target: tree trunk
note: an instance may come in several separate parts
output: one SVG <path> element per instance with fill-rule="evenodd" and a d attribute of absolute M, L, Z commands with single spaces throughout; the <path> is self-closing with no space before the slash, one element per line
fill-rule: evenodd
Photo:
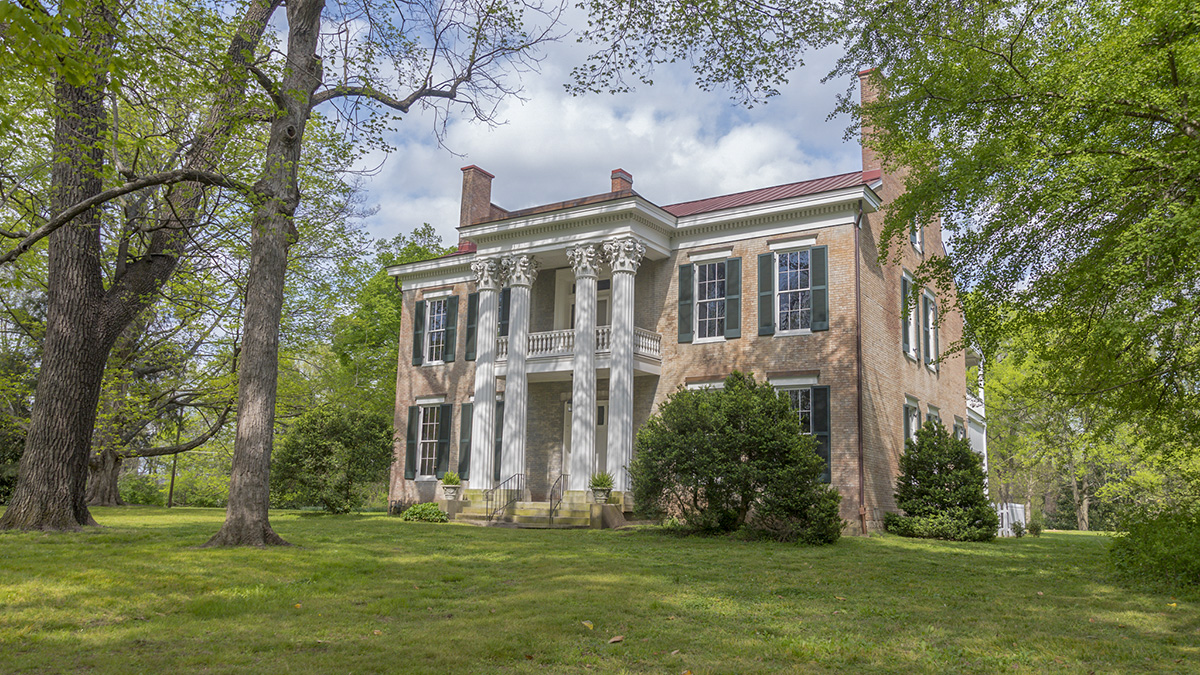
<path fill-rule="evenodd" d="M 89 506 L 125 506 L 119 495 L 118 482 L 122 459 L 112 447 L 103 447 L 98 454 L 93 455 L 89 464 L 89 472 L 87 488 L 87 502 Z"/>
<path fill-rule="evenodd" d="M 18 481 L 0 524 L 0 529 L 47 530 L 76 530 L 95 523 L 87 509 L 85 493 L 88 453 L 108 348 L 102 343 L 101 312 L 104 291 L 100 271 L 100 209 L 94 207 L 54 233 L 48 238 L 48 278 L 46 334 L 28 435 L 18 472 Z M 74 85 L 61 78 L 55 83 L 55 129 L 51 183 L 51 209 L 57 213 L 100 192 L 106 124 L 103 94 L 107 85 L 106 71 L 98 66 L 94 80 Z M 76 39 L 79 52 L 104 64 L 112 48 L 114 31 L 111 14 L 101 1 L 85 10 L 84 29 Z"/>
<path fill-rule="evenodd" d="M 106 293 L 103 285 L 100 252 L 100 208 L 93 208 L 49 236 L 46 336 L 26 446 L 18 469 L 18 481 L 0 524 L 0 529 L 47 530 L 75 530 L 95 523 L 87 509 L 87 475 L 91 441 L 105 365 L 112 344 L 128 324 L 146 307 L 173 271 L 189 235 L 186 231 L 201 201 L 201 192 L 182 184 L 176 192 L 187 197 L 173 209 L 180 220 L 153 233 L 148 253 L 130 265 Z M 78 86 L 59 80 L 55 89 L 54 165 L 51 177 L 51 211 L 57 213 L 100 192 L 107 122 L 103 96 L 107 83 L 107 57 L 112 51 L 116 33 L 113 15 L 103 0 L 94 0 L 85 12 L 84 29 L 76 39 L 79 53 L 95 57 L 95 79 Z M 278 0 L 255 0 L 247 9 L 241 28 L 232 40 L 228 54 L 234 67 L 223 75 L 217 99 L 188 156 L 188 165 L 210 169 L 224 148 L 238 104 L 244 99 L 246 75 L 241 64 L 251 59 Z"/>
<path fill-rule="evenodd" d="M 310 101 L 323 75 L 316 51 L 324 0 L 293 0 L 287 4 L 289 66 L 276 96 L 280 111 L 272 125 L 263 176 L 255 187 L 264 200 L 255 213 L 252 224 L 250 277 L 247 289 L 239 380 L 239 406 L 227 517 L 222 527 L 204 546 L 247 546 L 288 545 L 269 524 L 269 473 L 273 439 L 278 369 L 278 340 L 288 248 L 297 233 L 291 219 L 299 202 L 298 170 L 304 131 L 310 115 Z"/>

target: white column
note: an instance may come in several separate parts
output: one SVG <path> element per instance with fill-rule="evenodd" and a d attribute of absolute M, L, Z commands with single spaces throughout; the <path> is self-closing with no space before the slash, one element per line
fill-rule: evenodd
<path fill-rule="evenodd" d="M 499 259 L 482 259 L 472 263 L 471 267 L 476 276 L 476 286 L 479 293 L 476 344 L 474 395 L 472 414 L 471 456 L 469 485 L 478 489 L 489 489 L 494 487 L 494 461 L 496 390 L 495 364 L 499 314 L 499 292 L 504 283 Z"/>
<path fill-rule="evenodd" d="M 506 257 L 503 264 L 508 277 L 510 292 L 508 350 L 506 371 L 503 440 L 501 455 L 501 481 L 505 481 L 516 474 L 525 473 L 525 451 L 528 399 L 526 364 L 529 340 L 530 292 L 537 273 L 538 263 L 531 255 L 518 255 Z"/>
<path fill-rule="evenodd" d="M 614 486 L 617 491 L 624 491 L 630 486 L 627 469 L 632 459 L 633 445 L 634 323 L 634 301 L 635 275 L 645 252 L 645 245 L 631 237 L 605 242 L 604 251 L 612 270 L 612 324 L 607 457 L 607 471 L 614 477 Z"/>
<path fill-rule="evenodd" d="M 575 273 L 575 327 L 571 408 L 571 447 L 568 490 L 586 490 L 591 475 L 596 469 L 595 435 L 597 410 L 595 365 L 597 310 L 597 283 L 599 260 L 599 252 L 594 244 L 585 244 L 567 250 L 567 257 Z"/>

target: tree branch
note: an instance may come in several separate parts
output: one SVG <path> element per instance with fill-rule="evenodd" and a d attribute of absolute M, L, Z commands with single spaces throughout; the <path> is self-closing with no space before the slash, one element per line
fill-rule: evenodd
<path fill-rule="evenodd" d="M 227 405 L 212 426 L 203 434 L 185 443 L 175 445 L 123 451 L 117 454 L 123 458 L 139 458 L 154 457 L 177 454 L 189 451 L 201 446 L 214 436 L 224 425 L 232 408 L 231 404 Z"/>
<path fill-rule="evenodd" d="M 149 187 L 182 182 L 192 182 L 229 188 L 250 196 L 257 195 L 253 187 L 216 173 L 191 169 L 178 169 L 139 178 L 97 194 L 68 208 L 42 225 L 27 236 L 12 249 L 0 256 L 0 265 L 12 261 L 28 250 L 36 243 L 89 209 L 126 194 Z"/>

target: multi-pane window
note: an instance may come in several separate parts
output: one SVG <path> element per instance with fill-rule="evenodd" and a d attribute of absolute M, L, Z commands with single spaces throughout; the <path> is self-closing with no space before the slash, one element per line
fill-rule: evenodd
<path fill-rule="evenodd" d="M 923 252 L 924 239 L 923 232 L 923 226 L 919 224 L 915 218 L 910 221 L 910 240 L 914 248 L 919 252 Z"/>
<path fill-rule="evenodd" d="M 723 260 L 717 262 L 696 264 L 696 334 L 698 339 L 717 338 L 724 336 L 725 330 L 726 265 Z"/>
<path fill-rule="evenodd" d="M 427 322 L 426 331 L 427 339 L 426 362 L 442 362 L 444 357 L 446 342 L 447 314 L 447 299 L 428 300 L 427 307 Z"/>
<path fill-rule="evenodd" d="M 781 391 L 790 399 L 792 409 L 797 411 L 798 414 L 801 433 L 806 434 L 812 434 L 812 389 L 807 388 L 785 389 Z"/>
<path fill-rule="evenodd" d="M 795 251 L 777 253 L 777 302 L 778 330 L 782 332 L 812 329 L 812 299 L 810 271 L 810 253 L 808 249 Z"/>
<path fill-rule="evenodd" d="M 921 335 L 920 314 L 920 302 L 912 297 L 915 292 L 913 283 L 906 273 L 902 280 L 902 297 L 903 327 L 902 344 L 905 354 L 914 360 L 919 359 L 918 355 Z"/>
<path fill-rule="evenodd" d="M 418 474 L 424 476 L 433 476 L 436 472 L 436 459 L 440 419 L 440 406 L 434 405 L 420 407 L 420 431 L 418 453 Z"/>

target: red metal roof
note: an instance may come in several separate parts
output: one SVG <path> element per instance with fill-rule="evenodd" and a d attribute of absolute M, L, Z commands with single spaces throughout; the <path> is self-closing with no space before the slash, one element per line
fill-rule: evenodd
<path fill-rule="evenodd" d="M 863 171 L 847 173 L 799 182 L 675 204 L 661 207 L 676 217 L 681 217 L 731 208 L 786 199 L 828 191 L 861 185 L 865 183 Z"/>

